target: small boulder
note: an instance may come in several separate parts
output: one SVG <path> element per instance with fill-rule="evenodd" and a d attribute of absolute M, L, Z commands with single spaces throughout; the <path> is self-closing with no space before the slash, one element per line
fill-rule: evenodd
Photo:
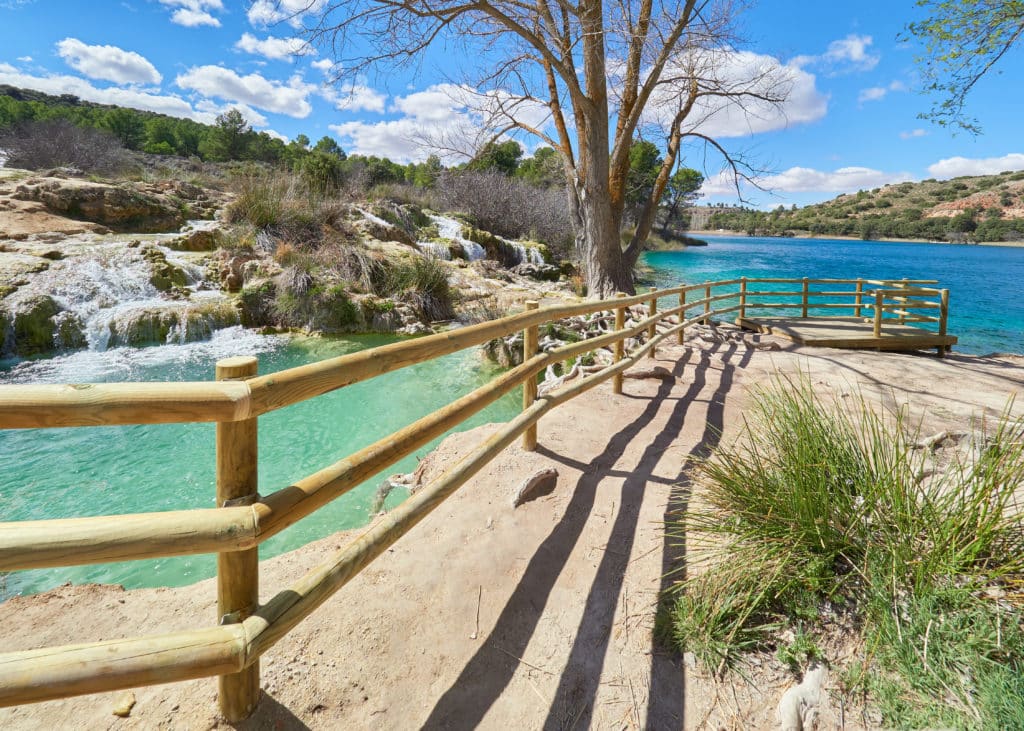
<path fill-rule="evenodd" d="M 136 702 L 136 698 L 133 692 L 129 691 L 119 697 L 112 708 L 113 715 L 123 718 L 128 718 Z"/>
<path fill-rule="evenodd" d="M 512 507 L 516 508 L 525 503 L 547 495 L 554 491 L 557 484 L 558 474 L 557 470 L 549 468 L 536 473 L 524 481 L 515 492 L 512 498 Z"/>
<path fill-rule="evenodd" d="M 512 270 L 513 273 L 540 281 L 549 281 L 553 282 L 558 281 L 561 275 L 561 269 L 557 266 L 548 264 L 530 263 L 525 263 L 515 266 Z"/>

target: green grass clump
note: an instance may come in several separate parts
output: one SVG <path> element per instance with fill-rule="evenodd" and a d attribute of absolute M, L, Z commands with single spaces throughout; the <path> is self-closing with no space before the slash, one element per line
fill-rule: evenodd
<path fill-rule="evenodd" d="M 453 315 L 452 294 L 449 283 L 449 270 L 443 262 L 433 257 L 423 256 L 393 262 L 383 270 L 377 283 L 376 293 L 382 296 L 397 298 L 412 305 L 424 320 L 433 321 L 450 319 Z"/>
<path fill-rule="evenodd" d="M 861 402 L 850 405 L 820 402 L 807 383 L 781 382 L 759 394 L 740 441 L 720 449 L 700 466 L 707 482 L 705 504 L 668 529 L 706 562 L 702 570 L 680 582 L 667 594 L 661 632 L 718 672 L 737 661 L 747 649 L 776 649 L 778 657 L 795 670 L 818 657 L 817 637 L 828 630 L 818 608 L 845 613 L 862 634 L 867 664 L 846 674 L 847 687 L 866 690 L 889 726 L 947 725 L 975 728 L 1008 728 L 1024 719 L 1024 640 L 1019 589 L 1024 573 L 1024 523 L 1013 493 L 1024 485 L 1024 422 L 1004 419 L 975 458 L 926 479 L 927 450 L 914 448 L 917 436 L 900 413 L 882 417 Z M 778 639 L 787 628 L 797 638 L 786 645 Z"/>

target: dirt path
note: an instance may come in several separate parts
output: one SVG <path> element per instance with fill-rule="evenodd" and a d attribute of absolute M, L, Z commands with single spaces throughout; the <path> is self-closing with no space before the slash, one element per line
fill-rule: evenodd
<path fill-rule="evenodd" d="M 672 378 L 627 379 L 623 396 L 613 395 L 607 383 L 543 419 L 536 453 L 510 448 L 262 658 L 264 698 L 255 716 L 240 728 L 306 729 L 585 729 L 772 728 L 779 697 L 794 681 L 774 667 L 755 669 L 746 681 L 718 684 L 655 646 L 652 637 L 657 597 L 681 548 L 666 541 L 662 526 L 667 512 L 684 509 L 691 489 L 690 461 L 734 433 L 752 384 L 765 383 L 776 370 L 806 372 L 816 385 L 839 396 L 861 389 L 871 398 L 891 405 L 911 399 L 927 430 L 964 424 L 975 414 L 997 415 L 1024 383 L 1024 358 L 947 358 L 818 350 L 761 351 L 770 338 L 732 340 L 711 338 L 660 350 L 651 364 L 671 370 Z M 0 605 L 0 623 L 19 632 L 4 631 L 4 650 L 120 637 L 210 625 L 215 615 L 212 581 L 178 589 L 124 591 L 116 587 L 67 587 Z M 2 728 L 210 728 L 218 725 L 213 679 L 133 690 L 137 702 L 126 720 L 111 715 L 123 692 L 0 710 Z M 268 598 L 351 537 L 339 534 L 263 564 L 264 598 Z M 437 474 L 495 429 L 488 426 L 447 439 L 429 460 L 426 477 Z M 559 470 L 557 485 L 550 494 L 513 510 L 510 499 L 522 480 L 547 467 Z M 838 727 L 841 711 L 824 704 L 822 728 Z"/>

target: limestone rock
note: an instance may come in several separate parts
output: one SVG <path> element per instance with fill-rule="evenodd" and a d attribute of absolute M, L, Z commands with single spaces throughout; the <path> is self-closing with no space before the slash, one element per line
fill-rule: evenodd
<path fill-rule="evenodd" d="M 123 718 L 127 718 L 130 714 L 136 702 L 136 698 L 133 692 L 129 691 L 118 698 L 112 710 L 113 715 Z"/>
<path fill-rule="evenodd" d="M 801 683 L 787 690 L 780 701 L 778 711 L 781 731 L 812 731 L 817 728 L 818 709 L 821 702 L 822 687 L 827 673 L 825 666 L 815 664 L 808 669 Z"/>
<path fill-rule="evenodd" d="M 67 216 L 124 230 L 128 229 L 139 232 L 161 232 L 178 230 L 186 221 L 180 202 L 144 192 L 129 184 L 117 185 L 79 180 L 66 180 L 47 178 L 40 181 L 34 180 L 18 186 L 13 197 L 19 200 L 37 201 L 51 211 Z"/>
<path fill-rule="evenodd" d="M 512 269 L 512 273 L 541 281 L 558 281 L 561 275 L 561 271 L 559 267 L 551 264 L 524 263 L 516 266 Z"/>
<path fill-rule="evenodd" d="M 523 482 L 515 492 L 512 499 L 512 507 L 516 508 L 525 503 L 549 494 L 556 488 L 558 476 L 558 471 L 554 469 L 546 469 L 538 472 Z"/>

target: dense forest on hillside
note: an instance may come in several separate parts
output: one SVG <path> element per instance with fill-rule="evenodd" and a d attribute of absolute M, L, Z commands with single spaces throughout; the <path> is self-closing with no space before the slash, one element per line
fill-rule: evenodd
<path fill-rule="evenodd" d="M 915 183 L 906 182 L 840 196 L 830 201 L 801 208 L 779 208 L 768 212 L 749 209 L 727 209 L 712 213 L 707 228 L 742 231 L 752 235 L 786 236 L 803 233 L 818 236 L 855 236 L 864 239 L 892 238 L 966 242 L 1024 241 L 1024 172 L 1004 172 L 996 175 L 955 178 L 947 181 L 927 180 Z"/>

